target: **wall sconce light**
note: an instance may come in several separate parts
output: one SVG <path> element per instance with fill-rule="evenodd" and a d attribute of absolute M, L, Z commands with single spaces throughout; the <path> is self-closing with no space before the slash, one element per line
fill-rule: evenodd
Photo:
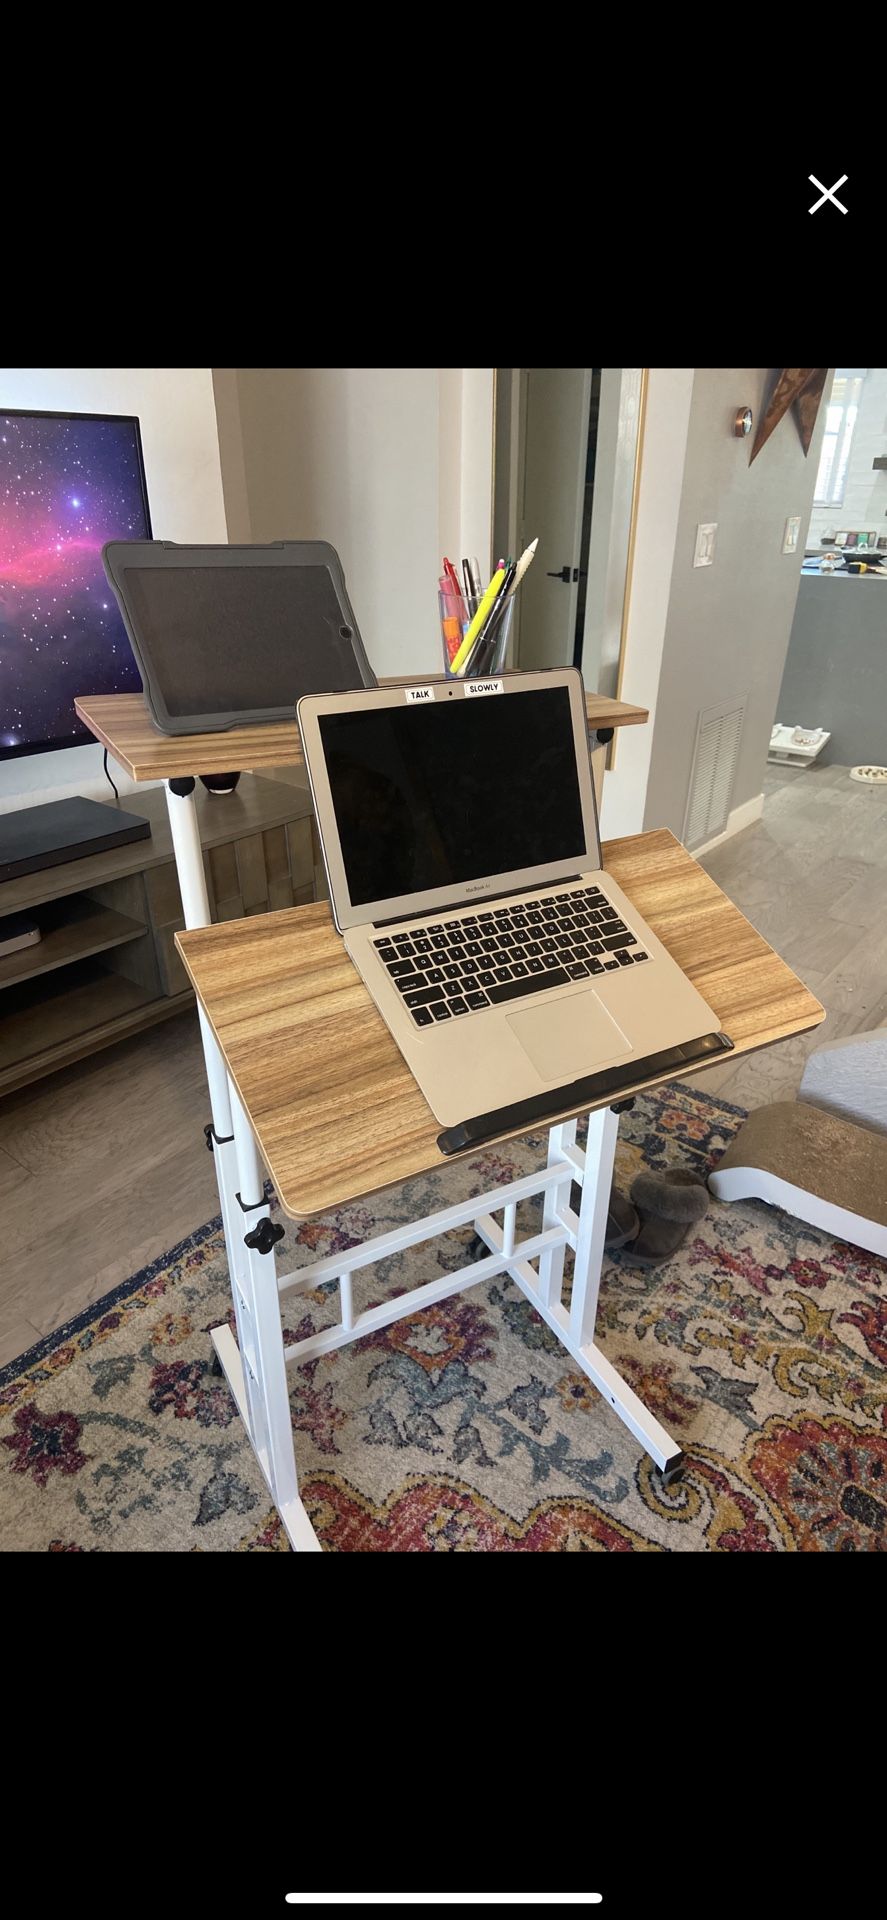
<path fill-rule="evenodd" d="M 753 424 L 753 414 L 751 408 L 743 407 L 736 410 L 733 425 L 733 435 L 738 438 L 746 437 L 750 432 Z"/>

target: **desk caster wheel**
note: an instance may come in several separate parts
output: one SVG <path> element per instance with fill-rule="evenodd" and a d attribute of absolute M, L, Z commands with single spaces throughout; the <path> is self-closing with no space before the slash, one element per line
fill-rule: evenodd
<path fill-rule="evenodd" d="M 660 1473 L 662 1487 L 666 1489 L 682 1481 L 685 1464 L 685 1454 L 680 1451 L 667 1461 Z"/>
<path fill-rule="evenodd" d="M 213 1375 L 219 1378 L 224 1378 L 224 1373 L 223 1368 L 215 1348 L 213 1348 L 210 1363 L 210 1370 Z"/>
<path fill-rule="evenodd" d="M 468 1257 L 470 1261 L 477 1261 L 484 1257 L 488 1254 L 489 1250 L 485 1243 L 478 1234 L 473 1235 L 468 1248 Z"/>

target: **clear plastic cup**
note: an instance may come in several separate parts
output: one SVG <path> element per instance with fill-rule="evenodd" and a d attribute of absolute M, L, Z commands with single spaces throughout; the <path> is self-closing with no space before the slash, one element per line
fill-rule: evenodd
<path fill-rule="evenodd" d="M 457 599 L 455 595 L 438 590 L 439 614 L 442 640 L 444 673 L 447 678 L 454 677 L 452 673 L 452 662 L 462 642 L 465 624 L 464 620 L 465 604 L 464 596 Z"/>
<path fill-rule="evenodd" d="M 492 677 L 504 669 L 513 621 L 514 599 L 511 595 L 500 608 L 498 600 L 494 604 L 485 627 L 483 638 L 470 657 L 466 670 L 471 676 Z M 455 596 L 439 590 L 438 594 L 443 656 L 444 674 L 447 679 L 462 677 L 453 673 L 453 663 L 482 597 L 462 594 L 457 601 Z"/>

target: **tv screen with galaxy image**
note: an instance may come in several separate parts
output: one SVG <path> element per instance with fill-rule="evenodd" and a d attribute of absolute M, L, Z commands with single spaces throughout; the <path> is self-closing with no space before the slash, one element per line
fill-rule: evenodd
<path fill-rule="evenodd" d="M 0 409 L 0 758 L 80 744 L 92 738 L 74 711 L 74 695 L 139 691 L 142 684 L 120 614 L 103 569 L 102 546 L 111 539 L 152 538 L 138 422 L 134 417 L 65 414 Z"/>

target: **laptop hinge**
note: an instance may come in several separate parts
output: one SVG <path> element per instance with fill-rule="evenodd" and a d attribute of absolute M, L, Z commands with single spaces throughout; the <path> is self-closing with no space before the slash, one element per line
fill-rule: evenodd
<path fill-rule="evenodd" d="M 561 876 L 555 881 L 549 879 L 516 888 L 511 888 L 500 893 L 480 895 L 476 901 L 433 906 L 414 912 L 402 912 L 371 924 L 377 928 L 410 920 L 420 920 L 438 917 L 447 912 L 453 915 L 470 913 L 478 907 L 483 909 L 489 901 L 514 898 L 516 894 L 523 894 L 572 883 L 582 878 L 581 873 Z"/>

